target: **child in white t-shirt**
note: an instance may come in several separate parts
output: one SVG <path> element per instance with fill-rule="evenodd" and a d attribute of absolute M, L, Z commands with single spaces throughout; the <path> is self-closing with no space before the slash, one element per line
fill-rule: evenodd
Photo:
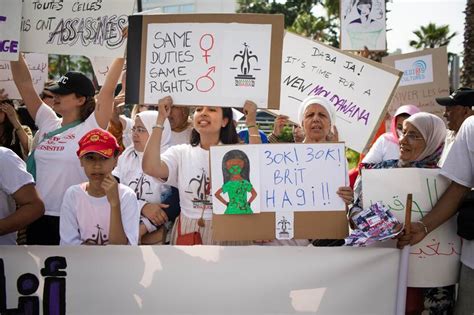
<path fill-rule="evenodd" d="M 89 181 L 78 185 L 71 186 L 65 193 L 61 209 L 60 220 L 60 229 L 61 245 L 92 245 L 125 244 L 136 245 L 138 241 L 139 212 L 137 199 L 133 190 L 126 186 L 117 182 L 111 173 L 117 163 L 118 154 L 120 149 L 115 137 L 107 131 L 100 129 L 93 129 L 81 138 L 77 152 L 80 162 Z"/>

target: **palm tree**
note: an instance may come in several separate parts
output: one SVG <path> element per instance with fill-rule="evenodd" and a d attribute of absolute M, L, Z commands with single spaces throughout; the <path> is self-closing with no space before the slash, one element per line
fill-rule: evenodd
<path fill-rule="evenodd" d="M 449 25 L 436 26 L 434 23 L 430 23 L 426 26 L 421 26 L 419 30 L 412 31 L 417 36 L 417 40 L 410 40 L 409 45 L 417 49 L 432 48 L 448 45 L 450 41 L 453 37 L 457 35 L 456 31 L 455 33 L 449 34 Z"/>
<path fill-rule="evenodd" d="M 474 88 L 474 53 L 473 49 L 474 45 L 474 0 L 468 0 L 466 6 L 465 14 L 466 14 L 465 24 L 464 39 L 464 46 L 463 69 L 461 75 L 461 85 L 465 87 L 469 87 Z"/>

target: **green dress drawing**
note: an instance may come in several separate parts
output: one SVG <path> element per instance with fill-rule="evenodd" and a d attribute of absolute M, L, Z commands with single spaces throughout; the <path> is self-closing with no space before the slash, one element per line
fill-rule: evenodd
<path fill-rule="evenodd" d="M 225 183 L 222 187 L 222 192 L 227 193 L 229 197 L 229 201 L 225 210 L 225 214 L 252 214 L 253 212 L 247 199 L 247 193 L 251 192 L 253 187 L 251 183 L 244 179 L 239 180 L 232 180 Z"/>

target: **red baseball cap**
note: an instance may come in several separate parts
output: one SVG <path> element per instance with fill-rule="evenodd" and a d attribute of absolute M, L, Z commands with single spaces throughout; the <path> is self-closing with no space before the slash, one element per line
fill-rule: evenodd
<path fill-rule="evenodd" d="M 105 130 L 101 129 L 93 129 L 84 135 L 79 141 L 79 148 L 77 152 L 78 157 L 80 158 L 88 153 L 97 153 L 107 158 L 113 157 L 115 152 L 120 149 L 116 139 L 112 134 Z"/>

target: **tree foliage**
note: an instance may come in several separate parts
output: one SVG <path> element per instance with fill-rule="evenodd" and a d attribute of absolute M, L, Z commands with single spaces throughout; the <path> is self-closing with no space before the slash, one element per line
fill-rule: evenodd
<path fill-rule="evenodd" d="M 49 63 L 49 69 L 48 74 L 50 79 L 56 79 L 64 74 L 69 71 L 77 71 L 81 72 L 85 74 L 92 79 L 93 75 L 93 71 L 92 66 L 88 58 L 82 56 L 60 55 L 50 54 L 48 59 Z"/>
<path fill-rule="evenodd" d="M 466 14 L 464 34 L 464 50 L 463 67 L 461 75 L 461 85 L 465 87 L 469 87 L 474 88 L 474 30 L 474 0 L 468 0 L 466 6 L 465 14 Z"/>
<path fill-rule="evenodd" d="M 457 35 L 456 31 L 450 34 L 449 25 L 444 25 L 438 26 L 434 23 L 430 23 L 425 26 L 421 26 L 419 30 L 413 31 L 417 38 L 416 40 L 410 40 L 409 45 L 417 49 L 434 48 L 442 46 L 448 45 L 450 41 L 453 37 Z"/>

